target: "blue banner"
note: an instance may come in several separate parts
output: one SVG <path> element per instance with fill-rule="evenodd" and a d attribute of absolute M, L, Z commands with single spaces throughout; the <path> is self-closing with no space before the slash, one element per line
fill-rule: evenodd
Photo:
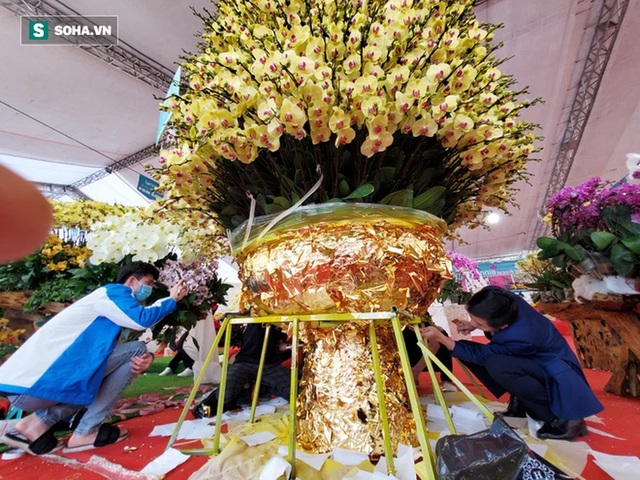
<path fill-rule="evenodd" d="M 162 196 L 157 190 L 159 183 L 154 180 L 150 178 L 140 174 L 138 179 L 137 190 L 145 196 L 151 200 L 155 200 L 162 197 Z"/>
<path fill-rule="evenodd" d="M 482 277 L 487 278 L 492 276 L 505 275 L 513 275 L 517 270 L 516 265 L 516 261 L 502 261 L 498 262 L 484 262 L 478 264 L 478 271 Z"/>

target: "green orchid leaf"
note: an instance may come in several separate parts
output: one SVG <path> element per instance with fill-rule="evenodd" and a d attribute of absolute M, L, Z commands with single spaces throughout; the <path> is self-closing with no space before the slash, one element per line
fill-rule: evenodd
<path fill-rule="evenodd" d="M 413 199 L 413 208 L 418 209 L 426 209 L 428 208 L 441 197 L 444 192 L 446 192 L 446 187 L 442 186 L 435 186 L 424 192 Z"/>
<path fill-rule="evenodd" d="M 611 249 L 610 259 L 613 266 L 617 273 L 622 276 L 628 276 L 634 268 L 638 258 L 634 253 L 621 243 L 616 243 Z"/>
<path fill-rule="evenodd" d="M 609 232 L 601 231 L 591 232 L 590 237 L 591 241 L 595 244 L 598 249 L 602 251 L 607 249 L 616 239 L 617 237 L 613 234 Z"/>
<path fill-rule="evenodd" d="M 540 237 L 535 241 L 540 250 L 538 253 L 538 259 L 543 260 L 549 259 L 555 257 L 561 253 L 560 244 L 561 242 L 554 238 L 550 237 Z"/>
<path fill-rule="evenodd" d="M 413 193 L 412 189 L 406 189 L 391 193 L 379 202 L 385 204 L 400 206 L 408 207 L 412 207 L 413 203 Z"/>
<path fill-rule="evenodd" d="M 266 210 L 267 214 L 271 214 L 275 213 L 280 212 L 286 209 L 286 208 L 281 205 L 274 203 L 267 205 Z"/>
<path fill-rule="evenodd" d="M 550 237 L 539 237 L 536 242 L 537 246 L 542 249 L 545 249 L 554 244 L 558 243 L 558 240 L 554 238 Z"/>
<path fill-rule="evenodd" d="M 347 197 L 350 194 L 351 190 L 350 191 L 350 186 L 346 179 L 345 180 L 344 178 L 339 181 L 338 186 L 338 192 L 341 198 Z"/>
<path fill-rule="evenodd" d="M 640 236 L 634 236 L 629 238 L 621 240 L 621 243 L 632 252 L 637 255 L 640 255 Z"/>
<path fill-rule="evenodd" d="M 433 203 L 427 208 L 423 209 L 427 212 L 437 216 L 441 216 L 441 212 L 442 212 L 446 205 L 446 201 L 444 197 L 441 197 Z"/>
<path fill-rule="evenodd" d="M 372 184 L 368 183 L 360 186 L 345 198 L 345 200 L 352 199 L 361 199 L 373 193 L 375 189 Z"/>
<path fill-rule="evenodd" d="M 288 209 L 291 205 L 290 201 L 287 198 L 280 196 L 273 198 L 273 203 L 280 206 L 284 209 Z"/>
<path fill-rule="evenodd" d="M 228 205 L 222 209 L 220 213 L 220 215 L 227 216 L 231 216 L 235 214 L 236 213 L 236 209 L 234 205 Z"/>
<path fill-rule="evenodd" d="M 586 251 L 583 246 L 577 245 L 573 245 L 563 244 L 567 246 L 563 248 L 564 252 L 570 259 L 575 261 L 580 262 L 584 261 L 587 257 Z"/>

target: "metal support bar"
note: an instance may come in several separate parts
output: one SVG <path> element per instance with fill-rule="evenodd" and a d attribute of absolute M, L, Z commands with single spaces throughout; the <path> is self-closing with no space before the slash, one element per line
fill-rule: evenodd
<path fill-rule="evenodd" d="M 445 401 L 442 389 L 437 380 L 433 364 L 428 356 L 423 356 L 428 370 L 431 381 L 434 394 L 434 397 L 441 408 L 450 433 L 454 434 L 457 433 L 448 408 Z M 424 345 L 424 340 L 418 328 L 413 328 L 414 332 L 417 338 L 418 345 L 422 345 L 428 349 L 428 345 Z"/>
<path fill-rule="evenodd" d="M 42 183 L 35 183 L 35 184 L 41 192 L 44 195 L 48 198 L 58 198 L 66 195 L 76 200 L 93 200 L 77 188 L 70 185 L 66 186 L 67 185 L 46 184 Z"/>
<path fill-rule="evenodd" d="M 65 188 L 78 190 L 83 187 L 103 178 L 111 174 L 129 167 L 156 155 L 157 153 L 157 149 L 153 144 L 108 166 L 65 187 Z M 58 198 L 66 193 L 59 192 L 51 196 L 51 198 Z"/>
<path fill-rule="evenodd" d="M 265 333 L 263 341 L 262 349 L 257 372 L 252 398 L 251 409 L 249 418 L 249 422 L 253 424 L 255 417 L 255 410 L 258 402 L 259 396 L 259 391 L 261 386 L 264 369 L 264 365 L 266 358 L 266 353 L 271 329 L 271 325 L 267 325 L 265 329 Z"/>
<path fill-rule="evenodd" d="M 215 433 L 213 441 L 212 452 L 214 454 L 220 453 L 220 438 L 222 422 L 222 418 L 225 396 L 226 385 L 229 363 L 229 353 L 231 336 L 232 332 L 231 324 L 230 322 L 226 325 L 225 334 L 225 340 L 223 354 L 223 362 L 219 387 L 218 388 L 218 398 L 216 414 L 216 422 Z M 217 344 L 211 347 L 217 349 Z M 205 364 L 202 369 L 206 368 Z"/>
<path fill-rule="evenodd" d="M 427 480 L 436 480 L 434 453 L 433 454 L 427 434 L 426 420 L 419 399 L 408 355 L 407 349 L 405 345 L 399 318 L 395 314 L 391 320 L 396 341 L 398 348 L 403 372 L 416 428 L 416 432 L 421 449 L 425 468 Z"/>
<path fill-rule="evenodd" d="M 383 441 L 388 474 L 395 475 L 395 469 L 393 451 L 386 407 L 384 381 L 382 377 L 382 373 L 375 330 L 375 322 L 369 322 L 369 333 L 373 367 L 377 393 L 379 414 L 382 427 Z"/>
<path fill-rule="evenodd" d="M 372 312 L 368 313 L 349 313 L 269 316 L 259 317 L 225 317 L 223 323 L 203 364 L 202 370 L 196 380 L 167 446 L 167 449 L 172 446 L 198 389 L 205 372 L 214 355 L 218 353 L 218 345 L 224 331 L 225 337 L 224 355 L 218 397 L 216 416 L 216 424 L 212 448 L 184 450 L 182 453 L 214 455 L 220 453 L 220 442 L 225 386 L 228 368 L 228 356 L 231 334 L 231 326 L 235 324 L 252 324 L 289 323 L 293 324 L 292 335 L 292 354 L 288 436 L 288 461 L 292 468 L 290 479 L 295 477 L 296 425 L 298 370 L 299 330 L 299 322 L 313 322 L 329 326 L 333 324 L 354 320 L 369 321 L 373 364 L 378 392 L 387 466 L 390 473 L 394 472 L 393 455 L 390 439 L 388 420 L 385 414 L 384 398 L 380 399 L 380 395 L 384 395 L 384 385 L 381 377 L 375 330 L 375 324 L 391 325 L 393 330 L 416 428 L 416 432 L 422 453 L 425 472 L 419 471 L 421 478 L 428 480 L 436 480 L 434 458 L 428 438 L 425 417 L 419 398 L 402 332 L 402 327 L 397 312 Z M 426 347 L 423 342 L 418 341 L 427 362 L 434 362 L 489 419 L 493 419 L 493 414 Z M 267 343 L 263 343 L 262 362 Z M 253 409 L 256 398 L 254 389 Z M 434 390 L 438 387 L 434 379 Z M 441 403 L 446 408 L 443 397 Z"/>
<path fill-rule="evenodd" d="M 292 344 L 291 377 L 289 408 L 289 441 L 287 459 L 291 466 L 290 479 L 296 479 L 296 474 L 295 460 L 296 456 L 296 424 L 298 381 L 298 360 L 299 338 L 299 324 L 300 320 L 295 317 L 293 321 Z"/>
<path fill-rule="evenodd" d="M 189 410 L 189 408 L 195 397 L 204 378 L 208 366 L 211 362 L 213 356 L 218 354 L 218 346 L 223 334 L 231 323 L 231 315 L 225 313 L 226 317 L 223 318 L 221 327 L 215 337 L 211 348 L 203 363 L 203 367 L 194 382 L 194 384 L 188 397 L 174 429 L 166 447 L 167 450 L 173 445 L 179 433 L 180 429 Z"/>

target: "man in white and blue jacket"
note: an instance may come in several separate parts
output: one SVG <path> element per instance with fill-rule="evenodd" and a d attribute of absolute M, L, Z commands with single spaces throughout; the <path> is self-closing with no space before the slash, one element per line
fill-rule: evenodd
<path fill-rule="evenodd" d="M 52 427 L 60 421 L 72 416 L 86 405 L 87 409 L 67 443 L 66 451 L 74 452 L 111 444 L 126 438 L 128 432 L 112 425 L 102 423 L 124 390 L 136 375 L 147 369 L 153 359 L 142 342 L 116 343 L 123 328 L 141 331 L 155 324 L 176 309 L 176 303 L 189 292 L 182 281 L 171 288 L 169 297 L 159 300 L 149 307 L 141 305 L 151 293 L 160 272 L 152 265 L 142 262 L 132 262 L 122 267 L 115 283 L 103 286 L 73 304 L 55 316 L 29 338 L 0 368 L 0 391 L 10 399 L 12 406 L 34 413 L 23 418 L 11 428 L 5 423 L 0 429 L 0 442 L 19 448 L 36 455 L 48 453 L 58 445 Z"/>

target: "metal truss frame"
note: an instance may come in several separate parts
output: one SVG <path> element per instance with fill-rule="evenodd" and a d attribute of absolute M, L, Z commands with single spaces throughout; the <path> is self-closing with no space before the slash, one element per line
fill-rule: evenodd
<path fill-rule="evenodd" d="M 35 183 L 40 191 L 45 197 L 55 199 L 66 195 L 76 200 L 90 200 L 90 197 L 85 194 L 78 189 L 74 187 L 70 186 L 53 184 Z"/>
<path fill-rule="evenodd" d="M 84 44 L 89 38 L 82 36 L 76 36 L 70 44 L 96 57 L 123 72 L 165 93 L 172 80 L 173 72 L 163 65 L 144 54 L 120 39 L 117 45 L 94 45 Z M 18 16 L 59 15 L 63 16 L 67 15 L 82 16 L 83 14 L 67 6 L 59 1 L 54 2 L 45 0 L 4 0 L 1 5 Z M 84 22 L 89 26 L 96 25 L 88 20 Z M 55 25 L 55 18 L 50 21 Z"/>
<path fill-rule="evenodd" d="M 565 185 L 590 115 L 619 31 L 630 0 L 602 0 L 600 10 L 588 53 L 570 110 L 561 142 L 553 159 L 553 171 L 544 197 L 539 207 L 539 211 L 542 216 L 546 213 L 545 208 L 548 199 Z M 549 235 L 550 227 L 542 221 L 537 221 L 530 235 L 529 241 L 530 249 L 537 249 L 536 239 L 542 236 Z"/>

